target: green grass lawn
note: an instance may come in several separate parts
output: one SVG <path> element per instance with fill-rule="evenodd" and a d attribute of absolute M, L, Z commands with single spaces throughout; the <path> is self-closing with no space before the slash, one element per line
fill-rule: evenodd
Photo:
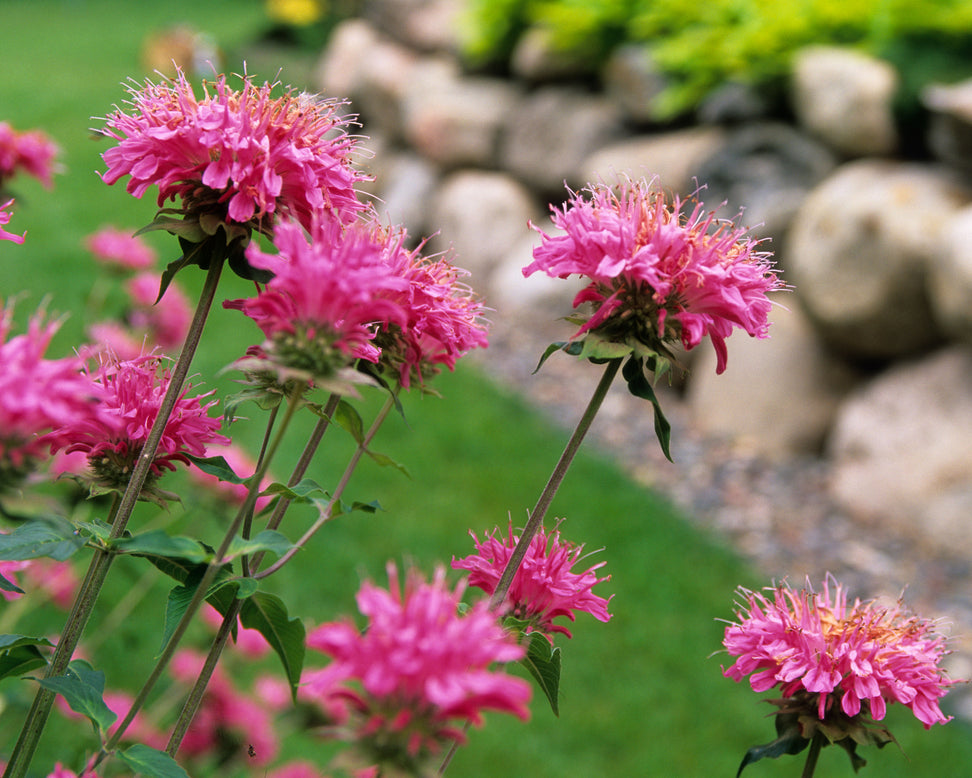
<path fill-rule="evenodd" d="M 553 507 L 565 536 L 600 552 L 613 579 L 599 588 L 613 594 L 611 623 L 603 625 L 581 615 L 565 651 L 561 714 L 558 720 L 538 695 L 529 724 L 493 715 L 455 758 L 450 774 L 458 776 L 733 776 L 746 748 L 774 737 L 767 710 L 747 688 L 721 677 L 721 619 L 730 617 L 735 586 L 764 584 L 729 551 L 692 527 L 658 497 L 633 484 L 611 463 L 590 453 L 579 457 Z M 11 230 L 29 232 L 24 247 L 0 242 L 0 298 L 19 295 L 18 323 L 48 294 L 52 310 L 73 312 L 51 351 L 60 356 L 78 341 L 86 323 L 82 310 L 94 279 L 94 265 L 80 244 L 83 237 L 106 223 L 137 229 L 154 216 L 154 199 L 137 200 L 97 179 L 104 142 L 92 140 L 86 130 L 126 97 L 122 81 L 144 77 L 138 58 L 144 35 L 161 25 L 185 20 L 214 35 L 228 54 L 227 70 L 241 71 L 238 51 L 263 28 L 262 4 L 253 0 L 172 0 L 162 5 L 103 0 L 0 0 L 3 40 L 0 50 L 0 117 L 20 129 L 40 126 L 63 146 L 66 169 L 50 193 L 32 181 L 15 182 L 18 198 Z M 365 464 L 351 483 L 348 499 L 382 502 L 383 512 L 342 517 L 319 534 L 293 565 L 268 583 L 287 600 L 290 611 L 313 625 L 354 609 L 353 594 L 364 576 L 383 582 L 387 560 L 413 561 L 426 570 L 472 551 L 469 528 L 481 533 L 509 519 L 522 525 L 567 436 L 543 423 L 528 407 L 466 366 L 436 383 L 443 399 L 410 395 L 405 402 L 407 421 L 392 417 L 374 446 L 408 466 L 412 477 Z M 870 761 L 862 776 L 967 776 L 972 764 L 972 731 L 956 723 L 926 733 L 908 712 L 892 708 L 890 724 L 909 758 L 893 747 L 862 754 Z M 145 672 L 157 647 L 166 586 L 151 586 L 130 616 L 114 624 L 104 612 L 94 617 L 90 633 L 101 642 L 95 663 L 107 671 L 109 686 L 132 686 Z M 213 376 L 260 335 L 238 312 L 215 309 L 195 368 L 204 382 L 224 393 L 232 389 L 232 376 Z M 84 728 L 58 719 L 44 743 L 36 774 L 44 776 L 54 760 L 72 758 Z M 8 679 L 0 684 L 0 757 L 16 737 L 23 683 Z M 113 569 L 105 599 L 107 611 L 137 585 L 145 570 L 124 559 Z M 341 435 L 328 433 L 324 455 L 312 474 L 322 484 L 332 483 L 349 450 Z M 173 508 L 173 529 L 186 533 L 199 529 L 212 543 L 220 525 L 193 503 L 186 515 Z M 795 776 L 800 771 L 800 758 L 752 765 L 747 776 Z M 842 751 L 826 749 L 817 775 L 852 776 Z M 252 444 L 260 438 L 259 415 L 255 410 L 230 433 Z M 324 754 L 312 740 L 297 736 L 286 742 L 286 756 Z M 292 459 L 313 420 L 304 419 L 292 433 L 285 456 Z M 243 297 L 253 287 L 227 276 L 220 297 Z M 174 238 L 151 235 L 165 262 L 175 257 Z M 298 509 L 283 529 L 296 536 L 310 516 Z M 37 629 L 57 629 L 40 613 L 27 613 L 24 624 Z M 132 526 L 160 520 L 157 508 L 142 506 Z M 191 293 L 201 285 L 201 274 L 179 276 Z M 362 405 L 365 418 L 374 413 L 379 399 L 369 396 Z M 599 373 L 591 367 L 592 391 Z"/>

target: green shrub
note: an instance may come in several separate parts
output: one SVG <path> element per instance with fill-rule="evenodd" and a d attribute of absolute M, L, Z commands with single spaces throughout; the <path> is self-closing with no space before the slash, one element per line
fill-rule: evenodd
<path fill-rule="evenodd" d="M 845 44 L 890 60 L 902 68 L 908 98 L 916 92 L 911 73 L 920 73 L 924 82 L 972 76 L 972 5 L 965 0 L 792 0 L 786 4 L 771 0 L 710 0 L 706 3 L 650 0 L 501 0 L 472 0 L 467 55 L 474 64 L 502 63 L 507 60 L 519 37 L 530 27 L 547 29 L 554 47 L 565 53 L 583 55 L 596 69 L 620 43 L 644 43 L 670 84 L 655 107 L 658 118 L 670 118 L 691 110 L 715 87 L 732 80 L 772 90 L 784 86 L 794 51 L 808 44 Z"/>

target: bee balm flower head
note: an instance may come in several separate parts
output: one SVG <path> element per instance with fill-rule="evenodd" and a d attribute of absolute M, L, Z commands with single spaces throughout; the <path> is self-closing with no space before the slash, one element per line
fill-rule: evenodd
<path fill-rule="evenodd" d="M 542 242 L 533 252 L 534 261 L 523 270 L 525 276 L 540 271 L 561 279 L 575 274 L 590 281 L 574 299 L 574 308 L 589 302 L 594 311 L 573 337 L 578 340 L 590 334 L 611 343 L 629 346 L 635 354 L 667 356 L 670 345 L 679 342 L 687 349 L 693 349 L 708 335 L 717 352 L 717 372 L 724 372 L 727 358 L 725 340 L 736 327 L 758 338 L 767 336 L 770 302 L 766 295 L 782 286 L 765 253 L 756 251 L 756 241 L 730 221 L 718 220 L 699 203 L 685 202 L 676 197 L 670 205 L 662 192 L 645 180 L 623 183 L 618 189 L 596 184 L 575 195 L 560 209 L 552 209 L 552 221 L 561 233 L 549 235 L 540 230 Z"/>
<path fill-rule="evenodd" d="M 358 606 L 368 623 L 363 632 L 348 621 L 325 624 L 308 634 L 308 646 L 331 656 L 329 695 L 337 684 L 356 713 L 346 731 L 362 752 L 377 760 L 421 775 L 420 766 L 447 741 L 463 736 L 453 722 L 459 719 L 481 724 L 482 712 L 489 709 L 508 712 L 526 719 L 530 685 L 490 666 L 494 663 L 516 661 L 524 655 L 525 649 L 513 642 L 482 601 L 460 616 L 458 609 L 464 587 L 448 588 L 441 567 L 430 583 L 410 572 L 401 593 L 395 567 L 389 565 L 390 589 L 385 590 L 366 582 L 358 594 Z"/>

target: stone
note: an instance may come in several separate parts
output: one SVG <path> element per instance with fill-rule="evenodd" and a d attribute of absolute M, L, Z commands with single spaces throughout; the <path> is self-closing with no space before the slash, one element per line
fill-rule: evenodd
<path fill-rule="evenodd" d="M 718 151 L 725 139 L 725 131 L 717 127 L 702 127 L 655 134 L 642 134 L 607 145 L 585 158 L 572 178 L 586 182 L 599 182 L 614 183 L 621 175 L 635 179 L 655 177 L 664 189 L 683 194 L 693 193 L 698 187 L 697 171 L 699 165 Z"/>
<path fill-rule="evenodd" d="M 932 84 L 922 90 L 921 100 L 931 113 L 928 135 L 928 144 L 935 156 L 948 165 L 960 169 L 967 175 L 972 175 L 972 78 L 950 86 Z"/>
<path fill-rule="evenodd" d="M 840 402 L 858 381 L 856 373 L 824 350 L 791 294 L 781 294 L 774 297 L 769 339 L 756 339 L 737 329 L 727 341 L 728 359 L 726 370 L 720 375 L 715 374 L 716 356 L 711 345 L 700 346 L 688 381 L 686 399 L 693 421 L 706 433 L 730 440 L 748 451 L 773 459 L 802 454 L 819 454 L 836 415 Z"/>
<path fill-rule="evenodd" d="M 821 336 L 834 348 L 853 358 L 878 361 L 912 354 L 940 342 L 941 334 L 932 311 L 926 284 L 928 266 L 951 215 L 969 201 L 969 194 L 944 172 L 919 164 L 872 160 L 861 160 L 844 165 L 812 191 L 794 218 L 788 237 L 784 267 L 786 275 Z"/>
<path fill-rule="evenodd" d="M 532 262 L 534 248 L 540 244 L 540 234 L 531 230 L 511 246 L 510 250 L 502 257 L 489 276 L 488 290 L 490 305 L 495 309 L 497 316 L 517 315 L 523 319 L 531 315 L 541 316 L 548 320 L 555 320 L 571 313 L 573 299 L 585 283 L 583 279 L 572 277 L 568 279 L 554 278 L 543 272 L 535 272 L 525 278 L 522 269 Z M 546 230 L 547 225 L 539 225 Z"/>
<path fill-rule="evenodd" d="M 717 124 L 734 125 L 763 120 L 772 113 L 771 102 L 752 85 L 734 81 L 730 81 L 715 88 L 703 98 L 696 112 L 698 120 L 703 124 Z"/>
<path fill-rule="evenodd" d="M 650 46 L 635 44 L 627 44 L 618 47 L 612 52 L 604 66 L 602 74 L 602 82 L 605 92 L 617 105 L 626 119 L 637 124 L 647 124 L 658 120 L 656 100 L 669 83 L 657 66 L 653 59 Z"/>
<path fill-rule="evenodd" d="M 489 285 L 493 271 L 529 232 L 528 221 L 538 217 L 538 208 L 528 189 L 505 173 L 462 169 L 447 176 L 430 201 L 430 224 L 440 231 L 430 239 L 430 250 L 455 249 L 455 264 L 471 272 L 469 282 L 476 291 L 485 297 L 487 305 L 491 305 L 489 297 Z"/>
<path fill-rule="evenodd" d="M 464 0 L 367 0 L 364 4 L 363 15 L 385 33 L 399 41 L 424 52 L 447 52 L 457 55 L 461 49 L 460 18 L 467 8 Z"/>
<path fill-rule="evenodd" d="M 837 502 L 856 518 L 872 522 L 875 529 L 886 527 L 903 533 L 926 548 L 967 555 L 972 551 L 972 522 L 968 521 L 972 478 L 972 352 L 965 346 L 952 346 L 915 361 L 895 365 L 859 389 L 844 402 L 838 414 L 828 448 L 832 471 L 830 491 Z"/>
<path fill-rule="evenodd" d="M 836 168 L 836 159 L 827 147 L 791 126 L 779 123 L 762 122 L 743 125 L 738 129 L 729 131 L 715 152 L 697 165 L 698 179 L 705 185 L 704 198 L 713 206 L 725 201 L 729 214 L 743 212 L 743 220 L 758 236 L 773 238 L 775 247 L 780 245 L 793 217 L 811 190 Z"/>
<path fill-rule="evenodd" d="M 942 329 L 949 337 L 972 344 L 972 206 L 967 206 L 957 212 L 949 221 L 944 231 L 939 252 L 929 266 L 929 288 L 934 314 Z"/>
<path fill-rule="evenodd" d="M 514 47 L 510 60 L 510 68 L 515 76 L 529 82 L 543 82 L 576 79 L 591 75 L 597 59 L 582 52 L 566 52 L 554 46 L 551 31 L 543 27 L 531 27 L 522 34 Z"/>
<path fill-rule="evenodd" d="M 379 35 L 372 25 L 362 19 L 354 18 L 340 22 L 333 30 L 326 46 L 319 57 L 315 71 L 315 86 L 326 96 L 337 96 L 353 99 L 359 96 L 364 80 L 364 74 L 373 50 L 379 41 Z"/>
<path fill-rule="evenodd" d="M 434 227 L 428 223 L 428 206 L 439 182 L 438 170 L 419 155 L 409 152 L 386 154 L 382 169 L 382 173 L 376 181 L 378 193 L 374 207 L 382 223 L 405 226 L 412 241 L 424 236 Z"/>
<path fill-rule="evenodd" d="M 427 79 L 419 77 L 408 91 L 403 104 L 404 136 L 409 145 L 428 159 L 444 168 L 473 167 L 495 168 L 500 135 L 510 116 L 515 114 L 520 94 L 518 88 L 506 80 L 483 77 L 440 76 Z"/>
<path fill-rule="evenodd" d="M 897 148 L 898 138 L 893 115 L 893 102 L 898 84 L 898 74 L 890 64 L 849 49 L 837 47 L 813 46 L 799 51 L 794 57 L 792 88 L 793 109 L 800 125 L 838 151 L 849 156 L 884 155 L 892 153 Z"/>
<path fill-rule="evenodd" d="M 576 174 L 585 159 L 597 149 L 622 135 L 621 117 L 611 101 L 604 97 L 589 94 L 577 88 L 553 86 L 540 88 L 523 99 L 517 111 L 509 115 L 500 143 L 499 166 L 515 175 L 543 196 L 561 195 L 565 183 L 573 187 L 582 187 L 587 181 L 577 179 Z"/>

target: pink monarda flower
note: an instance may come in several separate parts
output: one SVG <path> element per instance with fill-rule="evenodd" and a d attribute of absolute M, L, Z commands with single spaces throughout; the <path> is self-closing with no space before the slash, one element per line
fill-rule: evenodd
<path fill-rule="evenodd" d="M 575 274 L 591 281 L 574 299 L 574 308 L 589 302 L 595 311 L 573 337 L 577 340 L 589 332 L 609 341 L 665 356 L 668 344 L 679 342 L 687 349 L 695 348 L 707 334 L 716 349 L 718 374 L 725 370 L 727 358 L 725 340 L 736 327 L 756 337 L 767 337 L 770 292 L 783 288 L 765 253 L 756 251 L 756 241 L 732 223 L 705 212 L 701 203 L 684 202 L 677 197 L 670 206 L 662 193 L 643 180 L 624 183 L 616 189 L 596 184 L 573 196 L 561 209 L 552 208 L 552 222 L 563 234 L 548 235 L 534 226 L 543 238 L 533 253 L 534 261 L 523 270 L 524 276 L 540 271 L 561 279 Z M 684 213 L 684 205 L 691 205 L 691 211 Z"/>
<path fill-rule="evenodd" d="M 170 374 L 164 366 L 166 358 L 150 353 L 128 361 L 119 361 L 107 355 L 102 356 L 96 370 L 88 372 L 89 382 L 103 392 L 103 406 L 108 420 L 89 421 L 66 430 L 66 451 L 85 451 L 97 484 L 102 488 L 115 489 L 124 488 L 153 425 L 169 382 Z M 175 462 L 189 463 L 188 455 L 205 456 L 207 445 L 214 442 L 226 444 L 230 440 L 218 433 L 221 421 L 209 417 L 207 412 L 217 401 L 203 404 L 202 400 L 213 392 L 193 397 L 186 396 L 191 386 L 187 385 L 181 393 L 163 434 L 156 456 L 151 466 L 150 479 L 155 479 L 166 470 L 175 470 Z"/>
<path fill-rule="evenodd" d="M 892 608 L 857 600 L 848 608 L 846 591 L 829 576 L 820 594 L 808 589 L 797 592 L 784 585 L 771 589 L 771 598 L 740 587 L 736 622 L 727 625 L 723 643 L 729 654 L 738 658 L 723 674 L 737 681 L 752 673 L 750 684 L 754 691 L 763 692 L 778 686 L 785 698 L 804 693 L 813 698 L 818 718 L 823 721 L 836 704 L 849 717 L 857 716 L 864 708 L 875 722 L 884 718 L 887 702 L 898 702 L 910 708 L 926 729 L 949 720 L 938 707 L 951 682 L 938 664 L 947 653 L 944 637 L 936 632 L 933 623 L 905 612 L 900 603 Z"/>
<path fill-rule="evenodd" d="M 20 483 L 37 462 L 46 458 L 50 448 L 65 443 L 66 430 L 80 423 L 104 418 L 99 403 L 103 393 L 101 387 L 93 387 L 81 371 L 83 361 L 76 356 L 53 360 L 44 358 L 44 353 L 60 325 L 58 320 L 44 323 L 44 310 L 38 311 L 31 319 L 26 333 L 8 338 L 12 327 L 13 307 L 9 305 L 0 308 L 0 438 L 0 492 Z"/>
<path fill-rule="evenodd" d="M 0 191 L 8 180 L 21 171 L 39 180 L 46 188 L 51 188 L 53 175 L 55 171 L 55 158 L 59 152 L 59 147 L 43 132 L 37 129 L 18 133 L 8 122 L 0 122 Z"/>
<path fill-rule="evenodd" d="M 120 270 L 145 270 L 154 266 L 156 259 L 155 251 L 131 231 L 122 230 L 107 225 L 86 238 L 85 244 L 96 260 L 109 267 Z"/>
<path fill-rule="evenodd" d="M 20 244 L 24 243 L 25 235 L 18 235 L 8 232 L 4 229 L 4 225 L 9 223 L 11 216 L 7 211 L 15 200 L 11 199 L 0 205 L 0 240 L 5 240 Z"/>
<path fill-rule="evenodd" d="M 483 710 L 505 711 L 526 720 L 531 687 L 523 680 L 489 668 L 493 663 L 517 661 L 526 650 L 512 641 L 490 611 L 486 602 L 477 603 L 462 616 L 458 611 L 465 584 L 449 590 L 443 568 L 439 568 L 430 583 L 413 571 L 408 574 L 402 594 L 395 565 L 388 565 L 389 591 L 365 582 L 357 597 L 358 606 L 368 623 L 361 631 L 349 620 L 321 625 L 307 636 L 307 645 L 331 657 L 332 682 L 336 677 L 357 716 L 357 724 L 351 724 L 347 735 L 374 761 L 414 767 L 438 751 L 444 741 L 462 738 L 462 733 L 451 721 L 458 719 L 481 725 Z"/>
<path fill-rule="evenodd" d="M 393 296 L 406 313 L 405 326 L 385 325 L 375 340 L 381 344 L 382 356 L 381 361 L 394 371 L 402 388 L 409 388 L 414 379 L 420 383 L 436 374 L 442 365 L 453 371 L 456 361 L 474 348 L 488 346 L 487 325 L 483 317 L 485 310 L 470 288 L 459 280 L 465 273 L 443 257 L 430 258 L 422 256 L 419 249 L 411 251 L 404 248 L 405 232 L 390 233 L 386 242 L 386 261 L 397 275 L 407 280 L 407 288 Z"/>
<path fill-rule="evenodd" d="M 341 104 L 289 89 L 274 98 L 275 85 L 256 86 L 244 75 L 241 90 L 231 89 L 224 74 L 203 85 L 203 97 L 197 98 L 182 71 L 178 69 L 174 80 L 130 87 L 130 112 L 118 109 L 106 118 L 105 134 L 119 142 L 102 156 L 108 168 L 101 178 L 109 185 L 128 175 L 127 191 L 140 199 L 151 186 L 158 187 L 158 205 L 178 199 L 185 214 L 216 215 L 222 222 L 253 226 L 269 235 L 277 218 L 290 217 L 309 229 L 314 217 L 325 209 L 345 222 L 366 208 L 357 198 L 354 185 L 363 178 L 349 163 L 354 141 L 345 131 L 349 118 L 336 115 Z"/>
<path fill-rule="evenodd" d="M 564 626 L 552 623 L 555 618 L 563 616 L 574 622 L 576 611 L 587 612 L 603 623 L 611 619 L 608 609 L 609 600 L 593 594 L 592 588 L 598 583 L 609 580 L 610 576 L 598 578 L 595 571 L 605 565 L 603 561 L 580 573 L 571 570 L 582 558 L 583 547 L 562 541 L 558 529 L 548 534 L 542 526 L 531 541 L 526 554 L 514 577 L 507 596 L 504 614 L 529 623 L 526 631 L 542 631 L 546 636 L 559 632 L 570 638 L 572 633 Z M 519 539 L 510 523 L 506 537 L 502 537 L 498 529 L 480 541 L 474 532 L 470 531 L 477 553 L 452 562 L 452 567 L 469 571 L 469 584 L 479 588 L 492 596 Z"/>
<path fill-rule="evenodd" d="M 309 240 L 299 225 L 282 221 L 275 230 L 274 242 L 279 254 L 265 254 L 253 243 L 247 251 L 247 258 L 253 267 L 271 271 L 275 275 L 257 297 L 224 302 L 225 307 L 240 310 L 255 321 L 268 339 L 263 348 L 270 359 L 283 367 L 305 371 L 312 376 L 328 377 L 358 358 L 373 362 L 378 360 L 379 350 L 373 343 L 377 326 L 395 325 L 402 328 L 406 323 L 405 311 L 393 298 L 407 290 L 407 280 L 396 275 L 385 260 L 386 236 L 367 224 L 358 222 L 345 226 L 332 219 L 315 221 Z"/>
<path fill-rule="evenodd" d="M 53 772 L 49 773 L 47 778 L 98 778 L 98 775 L 92 770 L 85 770 L 80 776 L 71 770 L 65 767 L 59 762 L 55 764 Z"/>

